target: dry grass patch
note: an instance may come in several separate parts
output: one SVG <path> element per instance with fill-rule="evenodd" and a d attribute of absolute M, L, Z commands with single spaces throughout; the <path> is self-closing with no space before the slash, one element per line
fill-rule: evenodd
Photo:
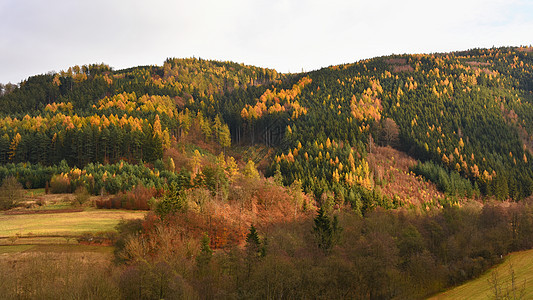
<path fill-rule="evenodd" d="M 51 252 L 24 252 L 4 254 L 0 254 L 0 279 L 0 294 L 2 299 L 119 299 L 120 295 L 117 284 L 118 280 L 114 279 L 115 270 L 111 263 L 112 255 L 105 253 L 89 252 L 78 252 L 57 253 Z"/>
<path fill-rule="evenodd" d="M 34 245 L 10 245 L 8 246 L 0 246 L 0 255 L 3 254 L 18 253 L 26 251 L 36 246 Z"/>
<path fill-rule="evenodd" d="M 64 213 L 40 214 L 10 215 L 0 214 L 0 237 L 9 237 L 17 235 L 24 236 L 48 236 L 52 235 L 63 236 L 69 236 L 78 235 L 89 232 L 98 232 L 113 231 L 116 225 L 123 219 L 138 219 L 144 217 L 146 212 L 118 210 L 97 210 L 93 209 L 80 212 Z"/>

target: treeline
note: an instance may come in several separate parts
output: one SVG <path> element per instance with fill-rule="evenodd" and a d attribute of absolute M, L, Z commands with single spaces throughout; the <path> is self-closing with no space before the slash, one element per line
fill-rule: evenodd
<path fill-rule="evenodd" d="M 79 187 L 83 187 L 91 194 L 98 195 L 103 193 L 112 194 L 129 191 L 138 186 L 143 186 L 149 188 L 163 189 L 167 185 L 174 184 L 180 188 L 187 188 L 190 184 L 190 174 L 186 169 L 175 173 L 173 162 L 164 163 L 160 160 L 156 161 L 152 169 L 142 164 L 131 164 L 122 161 L 114 164 L 97 164 L 89 163 L 82 169 L 71 167 L 63 160 L 60 164 L 52 166 L 33 165 L 28 163 L 8 164 L 0 166 L 0 181 L 13 176 L 26 188 L 49 188 L 52 193 L 72 193 Z"/>
<path fill-rule="evenodd" d="M 0 114 L 25 114 L 43 109 L 46 105 L 56 102 L 72 102 L 75 108 L 82 110 L 90 108 L 104 97 L 125 92 L 140 95 L 144 94 L 175 97 L 182 103 L 204 97 L 208 98 L 212 95 L 272 82 L 284 76 L 274 70 L 261 68 L 234 63 L 213 61 L 195 58 L 185 59 L 169 59 L 165 61 L 163 66 L 143 66 L 120 70 L 114 70 L 106 64 L 98 64 L 75 66 L 61 72 L 33 76 L 20 83 L 19 87 L 9 86 L 8 92 L 2 94 L 2 100 L 5 105 L 0 108 Z"/>

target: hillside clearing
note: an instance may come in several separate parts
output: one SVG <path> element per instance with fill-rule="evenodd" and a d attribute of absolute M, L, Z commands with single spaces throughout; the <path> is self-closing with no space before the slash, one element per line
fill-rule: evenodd
<path fill-rule="evenodd" d="M 500 284 L 502 293 L 511 288 L 511 277 L 510 270 L 511 266 L 514 271 L 517 284 L 518 285 L 517 292 L 520 292 L 525 283 L 524 295 L 523 299 L 533 299 L 533 250 L 527 250 L 510 254 L 502 264 L 490 270 L 480 277 L 455 288 L 431 298 L 436 300 L 451 299 L 490 299 L 494 296 L 493 287 L 488 280 L 492 280 L 493 272 L 496 272 L 499 284 Z"/>
<path fill-rule="evenodd" d="M 445 198 L 445 195 L 436 188 L 435 184 L 425 181 L 421 178 L 410 172 L 409 168 L 416 165 L 417 161 L 405 153 L 390 147 L 384 147 L 376 146 L 373 151 L 368 155 L 368 159 L 371 170 L 374 172 L 374 176 L 381 183 L 380 188 L 383 193 L 392 199 L 398 197 L 404 204 L 418 206 L 422 204 L 433 202 L 435 200 Z"/>
<path fill-rule="evenodd" d="M 0 214 L 0 237 L 6 238 L 17 235 L 20 236 L 70 236 L 77 235 L 89 232 L 97 232 L 112 231 L 121 219 L 139 219 L 144 217 L 145 211 L 105 210 L 95 210 L 93 209 L 80 212 L 41 214 L 8 215 L 4 214 Z"/>

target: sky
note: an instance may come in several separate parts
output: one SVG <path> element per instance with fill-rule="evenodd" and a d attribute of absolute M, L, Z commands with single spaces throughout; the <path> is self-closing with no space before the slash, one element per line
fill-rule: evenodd
<path fill-rule="evenodd" d="M 449 0 L 445 1 L 427 0 L 310 0 L 306 1 L 284 0 L 175 0 L 0 0 L 0 83 L 18 83 L 33 75 L 65 70 L 74 65 L 105 63 L 116 69 L 145 65 L 162 65 L 165 59 L 171 57 L 181 58 L 192 57 L 236 62 L 275 69 L 280 72 L 302 72 L 389 54 L 445 52 L 489 47 L 531 45 L 533 36 L 533 0 Z"/>

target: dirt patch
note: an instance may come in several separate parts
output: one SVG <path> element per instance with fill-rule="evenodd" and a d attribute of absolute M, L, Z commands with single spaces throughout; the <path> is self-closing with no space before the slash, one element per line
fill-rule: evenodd
<path fill-rule="evenodd" d="M 490 70 L 487 68 L 483 68 L 473 67 L 474 70 L 479 70 L 484 73 L 488 75 L 497 76 L 498 74 L 498 72 L 491 70 Z"/>
<path fill-rule="evenodd" d="M 393 66 L 393 72 L 397 73 L 400 72 L 410 72 L 414 71 L 414 68 L 412 66 L 408 65 L 397 65 Z"/>
<path fill-rule="evenodd" d="M 392 71 L 396 73 L 401 72 L 410 72 L 414 71 L 414 69 L 411 65 L 407 64 L 407 59 L 403 58 L 389 58 L 391 59 L 386 59 L 385 62 L 390 65 L 392 65 Z"/>
<path fill-rule="evenodd" d="M 386 59 L 385 62 L 389 64 L 405 65 L 407 62 L 408 61 L 404 58 L 389 58 L 391 59 Z"/>
<path fill-rule="evenodd" d="M 492 65 L 488 62 L 471 61 L 468 61 L 466 62 L 465 63 L 472 66 L 488 66 Z"/>
<path fill-rule="evenodd" d="M 522 47 L 518 48 L 518 51 L 523 52 L 533 52 L 533 47 Z"/>

